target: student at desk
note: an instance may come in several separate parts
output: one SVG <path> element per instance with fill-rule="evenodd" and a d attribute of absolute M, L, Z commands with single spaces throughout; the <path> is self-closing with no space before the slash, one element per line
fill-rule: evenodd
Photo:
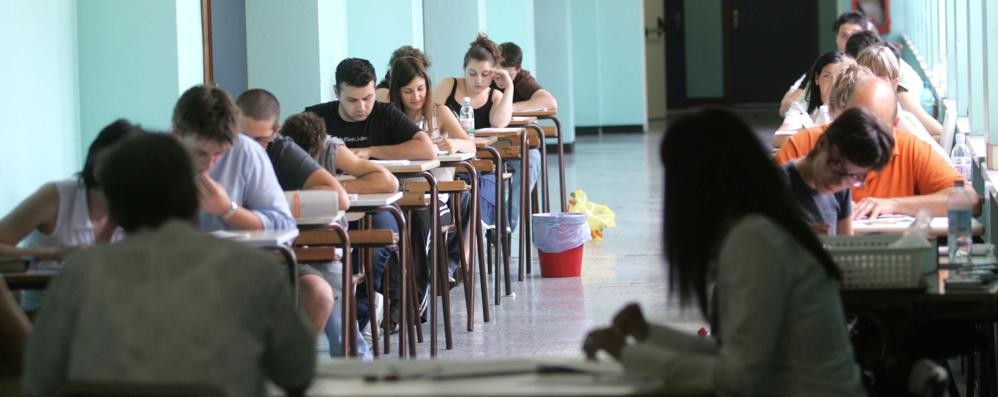
<path fill-rule="evenodd" d="M 278 133 L 281 128 L 279 121 L 280 105 L 276 97 L 265 89 L 252 89 L 242 93 L 235 101 L 241 112 L 240 123 L 242 133 L 251 138 L 263 147 L 269 158 L 282 189 L 286 191 L 319 189 L 337 191 L 340 210 L 347 210 L 349 206 L 349 199 L 345 190 L 330 172 L 322 167 L 291 139 Z"/>
<path fill-rule="evenodd" d="M 308 112 L 303 112 L 288 117 L 281 129 L 281 134 L 292 140 L 324 168 L 331 173 L 337 174 L 341 172 L 357 179 L 340 182 L 344 189 L 349 193 L 390 193 L 398 190 L 398 181 L 391 172 L 379 165 L 367 159 L 362 159 L 349 150 L 342 139 L 328 135 L 324 121 L 314 113 Z"/>
<path fill-rule="evenodd" d="M 827 104 L 833 80 L 837 73 L 842 62 L 853 62 L 841 53 L 836 51 L 825 53 L 818 57 L 806 76 L 803 84 L 806 85 L 805 95 L 806 101 L 795 101 L 785 114 L 784 121 L 777 131 L 797 131 L 803 128 L 809 128 L 814 126 L 831 122 L 830 116 Z M 779 148 L 785 138 L 778 140 L 779 135 L 774 137 L 773 147 Z"/>
<path fill-rule="evenodd" d="M 705 318 L 711 319 L 712 337 L 701 337 L 661 325 L 647 322 L 637 304 L 627 306 L 616 315 L 611 326 L 591 331 L 582 346 L 587 356 L 594 359 L 598 351 L 604 351 L 623 364 L 625 371 L 662 380 L 662 393 L 764 396 L 865 395 L 848 336 L 839 289 L 839 269 L 806 223 L 767 153 L 760 145 L 751 128 L 731 112 L 723 110 L 704 110 L 677 119 L 666 133 L 660 151 L 664 167 L 664 211 L 663 240 L 667 258 L 670 289 L 683 305 L 694 304 Z M 701 160 L 708 156 L 716 161 L 705 163 Z"/>
<path fill-rule="evenodd" d="M 288 391 L 303 391 L 313 377 L 315 364 L 315 340 L 295 305 L 283 270 L 268 253 L 241 244 L 207 237 L 193 225 L 199 208 L 196 172 L 189 153 L 170 135 L 150 133 L 127 139 L 101 157 L 96 176 L 104 188 L 111 218 L 128 234 L 120 243 L 95 247 L 71 256 L 52 285 L 26 345 L 23 385 L 28 396 L 56 396 L 60 386 L 72 382 L 153 383 L 163 384 L 202 383 L 221 388 L 229 396 L 264 396 L 266 378 Z"/>
<path fill-rule="evenodd" d="M 874 115 L 861 108 L 850 108 L 838 117 L 819 138 L 815 148 L 804 158 L 789 162 L 782 167 L 781 171 L 804 215 L 804 220 L 812 226 L 817 233 L 829 235 L 852 235 L 852 212 L 851 187 L 862 186 L 868 173 L 881 170 L 888 162 L 895 143 L 891 135 Z"/>
<path fill-rule="evenodd" d="M 423 131 L 400 110 L 391 104 L 375 101 L 375 70 L 369 61 L 357 58 L 349 58 L 340 62 L 336 68 L 334 92 L 338 100 L 308 107 L 305 111 L 314 113 L 324 120 L 328 134 L 341 138 L 357 157 L 366 159 L 371 158 L 390 160 L 435 160 L 437 150 L 427 133 Z M 415 219 L 409 219 L 413 232 L 411 239 L 414 246 L 428 247 L 430 218 L 428 211 L 414 211 Z M 377 288 L 392 250 L 386 248 L 376 249 L 374 256 L 374 271 L 373 280 Z M 357 295 L 358 317 L 361 327 L 368 321 L 368 304 L 365 289 L 359 288 Z M 398 226 L 388 213 L 380 213 L 374 216 L 373 228 L 398 231 Z M 428 273 L 428 258 L 424 250 L 413 249 L 417 278 Z M 449 217 L 449 210 L 442 205 L 441 216 Z M 429 279 L 424 276 L 421 284 L 426 285 Z M 448 222 L 447 218 L 442 218 L 441 222 Z"/>
<path fill-rule="evenodd" d="M 120 119 L 101 130 L 88 149 L 84 165 L 77 178 L 47 183 L 23 201 L 10 213 L 0 220 L 0 256 L 34 256 L 40 261 L 61 262 L 69 253 L 98 244 L 119 240 L 122 236 L 120 228 L 108 217 L 107 204 L 101 192 L 101 185 L 95 177 L 95 166 L 99 155 L 106 149 L 125 138 L 138 133 L 139 129 L 127 121 Z M 41 291 L 21 291 L 21 307 L 29 313 L 38 309 L 44 295 Z M 23 239 L 23 246 L 17 246 Z"/>
<path fill-rule="evenodd" d="M 465 73 L 463 77 L 446 79 L 439 83 L 433 92 L 433 98 L 439 104 L 444 104 L 458 115 L 462 106 L 464 97 L 470 97 L 475 117 L 475 129 L 494 127 L 501 128 L 508 126 L 511 119 L 516 88 L 508 71 L 500 66 L 504 58 L 498 46 L 482 32 L 472 43 L 464 57 L 463 66 Z M 521 161 L 516 160 L 504 161 L 514 173 L 510 191 L 512 204 L 507 214 L 510 230 L 515 230 L 519 220 L 520 190 L 522 171 Z M 528 181 L 530 190 L 532 190 L 540 170 L 540 150 L 532 149 L 528 152 L 530 165 Z M 491 196 L 485 193 L 492 188 L 484 185 L 482 197 Z M 498 86 L 505 88 L 497 89 L 492 87 L 494 80 Z M 483 216 L 485 222 L 495 222 L 491 219 Z"/>
<path fill-rule="evenodd" d="M 420 50 L 409 45 L 404 45 L 392 52 L 388 64 L 388 69 L 385 73 L 384 77 L 380 80 L 376 86 L 376 101 L 389 103 L 389 92 L 391 76 L 392 72 L 391 68 L 394 63 L 400 59 L 407 57 L 416 58 L 422 64 L 424 68 L 428 70 L 431 65 L 430 59 Z"/>
<path fill-rule="evenodd" d="M 513 42 L 506 42 L 499 45 L 501 56 L 500 67 L 508 72 L 514 88 L 513 111 L 520 111 L 534 109 L 545 109 L 553 111 L 557 111 L 557 101 L 553 95 L 541 86 L 529 71 L 522 69 L 522 60 L 523 56 L 522 49 Z M 504 88 L 502 79 L 492 81 L 500 90 Z"/>
<path fill-rule="evenodd" d="M 855 204 L 852 219 L 875 218 L 882 214 L 902 214 L 915 216 L 920 209 L 928 209 L 933 216 L 947 216 L 947 199 L 955 181 L 964 179 L 949 163 L 947 159 L 934 152 L 929 145 L 906 131 L 897 128 L 897 98 L 893 87 L 887 82 L 875 76 L 865 67 L 858 65 L 849 65 L 844 68 L 833 84 L 829 104 L 833 117 L 848 108 L 861 107 L 870 111 L 886 126 L 892 126 L 895 145 L 890 160 L 883 170 L 868 174 L 862 186 L 851 188 Z M 787 140 L 776 155 L 776 162 L 781 165 L 806 155 L 815 147 L 818 139 L 829 126 L 823 125 L 801 131 Z M 970 192 L 975 201 L 976 212 L 980 211 L 978 195 L 968 186 Z"/>
<path fill-rule="evenodd" d="M 197 219 L 199 228 L 203 231 L 228 230 L 284 230 L 297 228 L 281 188 L 266 153 L 256 142 L 239 132 L 239 110 L 224 90 L 215 86 L 197 85 L 184 92 L 175 105 L 173 116 L 173 134 L 192 149 L 198 173 L 199 214 Z M 332 291 L 321 275 L 305 272 L 299 276 L 301 300 L 304 309 L 316 330 L 321 330 L 332 308 Z"/>

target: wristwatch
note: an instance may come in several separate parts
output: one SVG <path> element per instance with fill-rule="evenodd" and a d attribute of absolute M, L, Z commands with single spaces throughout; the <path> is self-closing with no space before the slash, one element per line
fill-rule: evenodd
<path fill-rule="evenodd" d="M 228 220 L 234 216 L 237 211 L 239 207 L 237 203 L 233 200 L 229 202 L 231 203 L 230 207 L 225 213 L 220 216 L 220 219 L 224 222 L 228 222 Z"/>

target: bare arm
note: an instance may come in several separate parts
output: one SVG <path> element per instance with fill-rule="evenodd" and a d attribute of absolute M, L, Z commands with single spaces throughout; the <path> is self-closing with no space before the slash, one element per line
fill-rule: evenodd
<path fill-rule="evenodd" d="M 337 192 L 338 204 L 340 210 L 345 210 L 349 208 L 349 198 L 345 189 L 335 178 L 331 173 L 323 168 L 319 168 L 309 176 L 303 186 L 303 190 L 332 190 Z"/>
<path fill-rule="evenodd" d="M 57 188 L 51 184 L 46 184 L 23 201 L 10 213 L 0 220 L 0 256 L 22 256 L 29 255 L 36 256 L 42 260 L 60 260 L 68 247 L 43 247 L 19 248 L 15 246 L 35 229 L 47 233 L 53 229 L 56 222 L 59 204 L 59 196 Z"/>
<path fill-rule="evenodd" d="M 442 150 L 453 152 L 465 152 L 474 153 L 476 150 L 475 144 L 461 127 L 457 118 L 446 106 L 438 105 L 436 109 L 437 120 L 441 131 L 446 133 L 447 139 L 438 143 L 437 146 Z"/>
<path fill-rule="evenodd" d="M 529 100 L 513 103 L 513 110 L 518 111 L 526 109 L 530 109 L 545 108 L 556 112 L 558 107 L 556 98 L 545 89 L 539 89 L 533 93 Z"/>
<path fill-rule="evenodd" d="M 837 235 L 842 236 L 849 236 L 853 235 L 852 218 L 848 217 L 837 222 Z"/>
<path fill-rule="evenodd" d="M 898 99 L 903 109 L 915 115 L 918 120 L 934 138 L 938 141 L 942 133 L 943 127 L 938 121 L 925 111 L 922 107 L 918 98 L 910 92 L 900 92 L 898 95 Z"/>
<path fill-rule="evenodd" d="M 880 215 L 893 214 L 902 214 L 915 216 L 920 209 L 927 209 L 933 217 L 947 216 L 947 199 L 953 188 L 948 188 L 931 194 L 896 198 L 878 198 L 868 197 L 857 203 L 853 213 L 853 219 L 875 218 Z M 967 191 L 974 199 L 974 214 L 979 216 L 981 209 L 981 203 L 973 188 L 968 186 Z"/>
<path fill-rule="evenodd" d="M 804 90 L 799 88 L 793 88 L 790 90 L 788 90 L 781 101 L 779 112 L 779 116 L 783 117 L 792 104 L 803 94 Z"/>
<path fill-rule="evenodd" d="M 405 142 L 394 145 L 372 146 L 367 149 L 368 157 L 373 158 L 389 160 L 398 160 L 402 159 L 413 160 L 433 160 L 436 156 L 436 149 L 428 135 L 422 131 L 416 133 L 413 138 Z"/>
<path fill-rule="evenodd" d="M 340 145 L 337 150 L 336 167 L 357 179 L 341 183 L 347 192 L 356 193 L 385 193 L 397 191 L 398 187 L 398 181 L 388 170 L 368 160 L 362 159 L 358 157 L 344 145 Z"/>
<path fill-rule="evenodd" d="M 24 348 L 28 334 L 32 328 L 30 323 L 14 299 L 5 282 L 0 277 L 0 358 L 0 377 L 7 375 L 20 375 L 22 367 Z"/>
<path fill-rule="evenodd" d="M 493 105 L 490 114 L 490 126 L 498 128 L 503 128 L 508 126 L 512 118 L 514 89 L 511 77 L 505 69 L 498 68 L 493 71 L 498 78 L 503 80 L 503 86 L 506 87 L 503 91 L 500 98 L 497 99 L 498 94 L 493 94 Z"/>
<path fill-rule="evenodd" d="M 433 100 L 435 104 L 440 105 L 445 105 L 447 99 L 453 86 L 455 83 L 455 79 L 449 78 L 445 78 L 436 86 L 433 92 Z"/>

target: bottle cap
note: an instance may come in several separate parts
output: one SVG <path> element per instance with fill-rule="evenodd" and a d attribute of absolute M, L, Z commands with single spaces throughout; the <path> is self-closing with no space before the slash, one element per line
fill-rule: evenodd
<path fill-rule="evenodd" d="M 463 101 L 466 102 L 470 102 L 471 98 L 470 100 L 470 97 L 466 97 L 468 96 L 464 97 L 463 96 Z"/>

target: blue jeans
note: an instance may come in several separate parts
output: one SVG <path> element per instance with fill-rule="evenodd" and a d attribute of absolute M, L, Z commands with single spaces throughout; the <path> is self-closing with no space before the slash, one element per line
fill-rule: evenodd
<path fill-rule="evenodd" d="M 342 302 L 342 268 L 340 264 L 322 263 L 308 265 L 321 272 L 323 277 L 339 295 L 324 329 L 328 343 L 330 357 L 342 357 L 343 353 L 343 348 L 342 327 L 343 323 Z M 369 348 L 366 343 L 358 327 L 355 338 L 358 346 L 358 357 L 368 361 L 373 358 Z"/>
<path fill-rule="evenodd" d="M 373 277 L 368 279 L 374 283 L 374 290 L 378 292 L 383 292 L 381 283 L 387 261 L 393 248 L 383 247 L 381 248 L 372 249 L 373 261 Z M 370 299 L 367 295 L 367 290 L 366 285 L 361 284 L 356 290 L 357 315 L 359 327 L 362 328 L 366 325 L 369 318 Z M 399 227 L 394 218 L 390 213 L 384 212 L 378 212 L 373 215 L 373 229 L 389 229 L 396 233 L 399 233 Z M 353 250 L 351 257 L 351 264 L 356 273 L 360 267 L 359 256 L 359 250 Z M 350 230 L 357 230 L 359 227 L 359 222 L 351 222 L 349 226 Z"/>
<path fill-rule="evenodd" d="M 522 177 L 522 166 L 521 161 L 514 160 L 506 162 L 513 174 L 511 182 L 512 187 L 510 193 L 512 198 L 510 207 L 508 212 L 508 216 L 510 229 L 515 231 L 520 219 L 520 200 L 519 196 Z M 531 193 L 534 189 L 541 169 L 541 155 L 539 149 L 531 149 L 528 151 L 529 161 L 529 174 L 528 185 Z"/>

